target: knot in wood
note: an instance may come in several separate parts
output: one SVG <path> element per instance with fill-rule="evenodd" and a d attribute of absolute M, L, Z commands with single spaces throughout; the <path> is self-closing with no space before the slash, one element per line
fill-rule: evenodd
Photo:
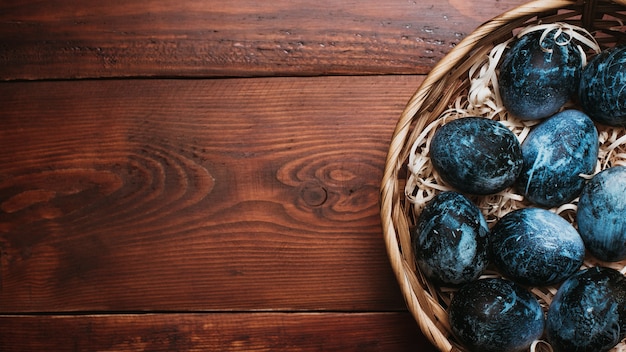
<path fill-rule="evenodd" d="M 301 189 L 300 194 L 303 201 L 309 206 L 313 207 L 317 207 L 323 205 L 326 201 L 328 197 L 328 193 L 326 189 L 322 186 L 316 183 L 309 182 L 304 184 Z"/>

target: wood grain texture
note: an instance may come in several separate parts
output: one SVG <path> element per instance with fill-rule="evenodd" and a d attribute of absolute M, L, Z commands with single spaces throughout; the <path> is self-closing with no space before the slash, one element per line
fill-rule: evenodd
<path fill-rule="evenodd" d="M 410 351 L 435 352 L 434 347 L 425 347 L 425 340 L 420 334 L 408 313 L 255 313 L 136 314 L 77 316 L 0 316 L 0 349 L 4 352 L 31 351 L 53 351 L 57 352 L 84 351 L 216 351 L 224 352 L 241 351 L 251 352 L 256 351 L 353 351 L 357 352 L 378 351 L 406 352 Z"/>
<path fill-rule="evenodd" d="M 244 310 L 267 309 L 292 310 L 377 311 L 405 309 L 386 256 L 379 221 L 378 189 L 391 133 L 406 101 L 422 80 L 421 76 L 277 78 L 202 80 L 136 80 L 17 82 L 0 84 L 1 128 L 0 133 L 0 312 L 122 311 L 159 310 Z"/>
<path fill-rule="evenodd" d="M 479 24 L 526 1 L 522 0 L 428 0 L 296 1 L 139 0 L 135 1 L 11 0 L 0 2 L 0 82 L 0 102 L 0 351 L 436 351 L 422 335 L 405 306 L 386 255 L 379 220 L 378 189 L 389 141 L 401 110 L 433 65 Z"/>
<path fill-rule="evenodd" d="M 219 1 L 213 0 L 165 1 L 144 0 L 130 1 L 115 0 L 103 2 L 64 0 L 45 1 L 4 1 L 0 6 L 0 80 L 27 79 L 55 79 L 109 77 L 291 76 L 341 74 L 424 74 L 462 39 L 484 21 L 522 4 L 525 0 L 490 0 L 474 1 L 448 0 L 335 1 L 331 0 L 309 1 L 280 0 L 261 2 L 250 0 Z"/>

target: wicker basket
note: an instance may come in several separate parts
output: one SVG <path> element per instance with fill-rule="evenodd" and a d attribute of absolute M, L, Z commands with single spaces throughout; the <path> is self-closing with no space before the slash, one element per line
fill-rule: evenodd
<path fill-rule="evenodd" d="M 381 188 L 381 219 L 388 256 L 407 305 L 425 336 L 441 351 L 464 351 L 451 334 L 447 318 L 446 308 L 452 294 L 428 282 L 416 268 L 411 247 L 410 228 L 414 225 L 420 208 L 408 200 L 405 190 L 408 174 L 407 167 L 417 139 L 424 137 L 425 131 L 440 119 L 442 115 L 458 102 L 458 97 L 467 96 L 470 85 L 470 71 L 479 59 L 488 55 L 496 44 L 509 40 L 521 29 L 530 25 L 561 22 L 568 23 L 585 28 L 593 35 L 601 47 L 608 47 L 620 42 L 626 42 L 623 26 L 626 22 L 626 0 L 538 0 L 526 4 L 505 13 L 483 24 L 463 40 L 435 66 L 409 101 L 396 126 L 389 148 Z M 550 299 L 556 288 L 537 293 L 544 301 Z M 625 263 L 612 263 L 611 265 L 623 270 Z M 615 131 L 605 133 L 613 134 L 612 141 L 604 142 L 615 144 Z M 626 351 L 626 347 L 617 346 L 613 351 Z"/>

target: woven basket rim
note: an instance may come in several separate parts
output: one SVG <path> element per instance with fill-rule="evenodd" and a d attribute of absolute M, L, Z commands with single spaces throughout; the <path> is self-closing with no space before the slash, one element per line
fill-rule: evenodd
<path fill-rule="evenodd" d="M 414 268 L 403 256 L 401 248 L 402 244 L 398 242 L 398 227 L 409 228 L 408 220 L 402 216 L 403 211 L 399 202 L 394 199 L 399 194 L 404 195 L 403 188 L 398 185 L 398 178 L 406 159 L 406 142 L 412 130 L 422 130 L 428 122 L 423 118 L 419 118 L 418 114 L 424 109 L 433 114 L 445 107 L 452 97 L 446 93 L 436 89 L 436 83 L 449 76 L 451 69 L 463 64 L 463 60 L 477 49 L 477 43 L 495 32 L 510 32 L 519 26 L 520 21 L 528 21 L 541 14 L 566 9 L 585 7 L 594 9 L 598 3 L 620 5 L 626 8 L 626 0 L 534 0 L 517 7 L 491 19 L 481 25 L 461 41 L 441 60 L 434 66 L 414 94 L 410 98 L 398 120 L 391 139 L 386 159 L 380 190 L 380 213 L 384 239 L 388 257 L 408 309 L 414 317 L 421 330 L 428 340 L 442 352 L 462 350 L 450 340 L 449 332 L 444 331 L 448 325 L 447 319 L 440 319 L 441 311 L 436 312 L 438 305 L 435 298 L 422 291 L 417 292 L 412 289 L 417 285 L 415 278 L 406 274 Z M 424 106 L 426 98 L 433 93 L 441 96 L 442 106 Z"/>

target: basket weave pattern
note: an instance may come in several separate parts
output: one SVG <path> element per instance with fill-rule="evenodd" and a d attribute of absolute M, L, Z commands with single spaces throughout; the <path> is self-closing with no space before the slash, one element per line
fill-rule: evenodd
<path fill-rule="evenodd" d="M 486 57 L 495 45 L 506 41 L 513 37 L 517 31 L 530 25 L 561 22 L 583 27 L 592 33 L 602 48 L 609 47 L 617 43 L 626 43 L 626 0 L 536 0 L 505 13 L 483 24 L 463 40 L 434 67 L 407 104 L 398 121 L 390 144 L 381 186 L 381 217 L 385 242 L 390 262 L 409 310 L 425 335 L 440 351 L 464 351 L 451 335 L 446 310 L 450 295 L 426 280 L 415 266 L 410 237 L 410 229 L 415 223 L 420 208 L 409 201 L 404 193 L 407 180 L 407 165 L 417 139 L 423 137 L 425 130 L 431 128 L 441 116 L 458 102 L 458 97 L 467 96 L 470 84 L 469 73 L 478 59 Z M 548 289 L 543 292 L 536 292 L 540 300 L 547 301 L 555 293 L 555 289 Z M 610 145 L 617 137 L 615 131 L 603 131 Z M 621 262 L 611 265 L 621 270 L 626 264 Z M 618 346 L 613 351 L 626 351 L 626 347 Z"/>

